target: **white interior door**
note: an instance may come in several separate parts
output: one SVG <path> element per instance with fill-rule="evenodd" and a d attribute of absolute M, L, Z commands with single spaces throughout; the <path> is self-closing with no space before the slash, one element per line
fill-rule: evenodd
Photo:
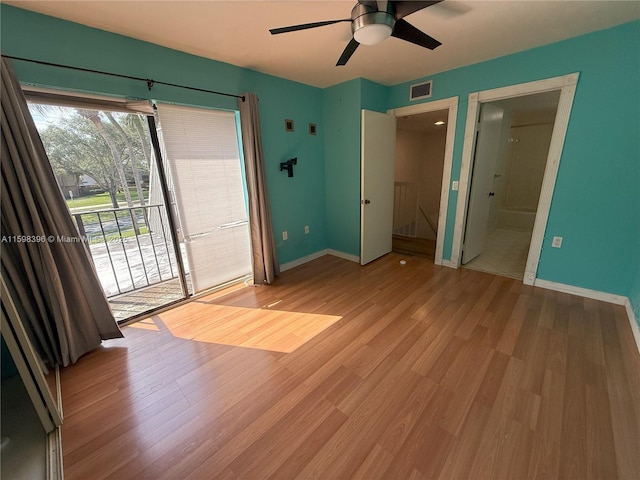
<path fill-rule="evenodd" d="M 362 266 L 391 251 L 392 245 L 394 191 L 394 164 L 396 129 L 396 116 L 370 111 L 362 110 L 361 180 L 361 253 L 360 258 Z"/>
<path fill-rule="evenodd" d="M 462 257 L 462 264 L 466 264 L 481 253 L 484 247 L 491 202 L 494 198 L 492 190 L 497 158 L 499 154 L 504 114 L 503 109 L 490 104 L 482 104 L 478 130 L 478 135 L 471 179 L 471 186 Z"/>

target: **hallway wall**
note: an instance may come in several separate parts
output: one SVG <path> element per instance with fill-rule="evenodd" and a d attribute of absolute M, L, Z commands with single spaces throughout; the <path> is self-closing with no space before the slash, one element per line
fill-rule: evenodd
<path fill-rule="evenodd" d="M 439 132 L 435 133 L 425 133 L 420 131 L 405 129 L 398 129 L 396 139 L 396 161 L 395 182 L 411 182 L 419 185 L 419 204 L 425 212 L 433 225 L 437 228 L 446 138 L 446 127 Z M 417 237 L 436 240 L 436 235 L 423 218 L 419 215 Z"/>

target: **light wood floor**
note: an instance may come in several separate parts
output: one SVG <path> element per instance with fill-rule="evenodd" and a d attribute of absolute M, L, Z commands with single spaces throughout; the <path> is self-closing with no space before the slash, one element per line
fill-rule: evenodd
<path fill-rule="evenodd" d="M 465 269 L 456 270 L 434 266 L 428 259 L 409 258 L 406 265 L 399 265 L 400 255 L 390 254 L 364 267 L 329 255 L 283 273 L 274 286 L 240 289 L 225 296 L 207 298 L 124 329 L 126 339 L 110 341 L 62 372 L 64 462 L 66 479 L 119 479 L 388 479 L 640 479 L 640 360 L 623 307 L 526 286 L 516 280 Z M 207 335 L 208 325 L 216 325 L 225 306 L 229 337 L 262 336 L 261 348 L 227 345 Z M 309 315 L 304 340 L 286 335 L 286 312 Z M 285 337 L 297 345 L 289 353 L 266 350 L 269 336 L 282 347 Z"/>

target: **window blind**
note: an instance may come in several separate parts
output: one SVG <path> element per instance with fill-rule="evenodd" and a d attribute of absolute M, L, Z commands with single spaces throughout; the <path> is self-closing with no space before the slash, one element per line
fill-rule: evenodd
<path fill-rule="evenodd" d="M 195 293 L 250 274 L 251 270 L 251 251 L 235 113 L 161 104 L 158 108 L 159 132 L 164 148 L 165 161 L 169 168 L 180 228 L 186 251 L 193 288 Z"/>

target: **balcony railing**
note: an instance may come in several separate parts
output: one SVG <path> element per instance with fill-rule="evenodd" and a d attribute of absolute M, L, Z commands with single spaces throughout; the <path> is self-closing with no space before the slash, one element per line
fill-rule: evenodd
<path fill-rule="evenodd" d="M 140 206 L 104 209 L 71 213 L 80 234 L 89 249 L 97 274 L 107 298 L 113 297 L 178 278 L 178 271 L 175 253 L 169 231 L 166 211 L 164 205 L 147 205 Z"/>

